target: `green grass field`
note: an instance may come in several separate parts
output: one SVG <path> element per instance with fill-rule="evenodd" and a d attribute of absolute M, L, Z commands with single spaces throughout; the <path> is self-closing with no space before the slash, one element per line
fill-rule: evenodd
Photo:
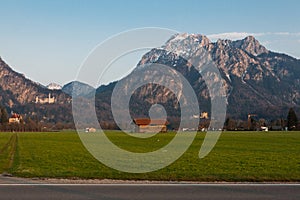
<path fill-rule="evenodd" d="M 45 177 L 68 178 L 97 178 L 101 179 L 168 180 L 205 181 L 300 181 L 300 132 L 223 132 L 217 144 L 210 154 L 203 159 L 198 159 L 198 154 L 205 135 L 204 133 L 199 133 L 188 150 L 182 157 L 172 164 L 165 168 L 154 172 L 138 174 L 123 173 L 107 167 L 92 157 L 83 146 L 78 136 L 75 132 L 59 132 L 57 133 L 0 133 L 0 162 L 1 160 L 0 170 L 22 177 Z M 143 152 L 152 151 L 161 147 L 170 141 L 174 137 L 174 133 L 160 134 L 148 139 L 140 140 L 133 139 L 117 131 L 111 131 L 107 134 L 114 143 L 126 149 L 136 152 Z"/>
<path fill-rule="evenodd" d="M 0 168 L 2 171 L 6 171 L 10 169 L 12 166 L 16 149 L 16 143 L 17 145 L 16 136 L 11 133 L 0 133 Z"/>

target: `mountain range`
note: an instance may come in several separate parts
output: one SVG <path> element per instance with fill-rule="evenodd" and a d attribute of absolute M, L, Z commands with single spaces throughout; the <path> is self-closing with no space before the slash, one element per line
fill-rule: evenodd
<path fill-rule="evenodd" d="M 235 118 L 244 118 L 251 113 L 255 114 L 262 118 L 274 119 L 279 118 L 285 118 L 289 107 L 295 107 L 299 113 L 300 97 L 300 61 L 287 55 L 273 52 L 268 50 L 263 46 L 254 37 L 249 36 L 241 40 L 234 41 L 226 40 L 219 40 L 216 42 L 211 42 L 206 36 L 194 34 L 180 34 L 173 37 L 160 49 L 153 49 L 142 58 L 142 63 L 152 62 L 151 60 L 155 59 L 157 63 L 161 63 L 174 67 L 174 63 L 182 63 L 182 57 L 166 57 L 165 53 L 172 49 L 174 53 L 181 52 L 181 54 L 190 54 L 190 58 L 196 53 L 200 46 L 205 49 L 215 63 L 219 70 L 224 81 L 225 87 L 227 91 L 228 107 L 227 114 Z M 197 89 L 199 82 L 195 81 L 192 85 L 197 93 L 201 94 L 201 90 Z M 191 73 L 182 73 L 190 80 Z M 175 66 L 177 68 L 190 68 L 184 65 L 179 67 Z M 196 40 L 199 45 L 198 47 L 194 45 Z M 196 69 L 194 65 L 192 68 Z"/>
<path fill-rule="evenodd" d="M 255 114 L 260 118 L 271 119 L 285 118 L 290 107 L 294 108 L 299 116 L 300 112 L 300 60 L 284 54 L 270 51 L 262 45 L 254 37 L 249 36 L 241 40 L 219 40 L 213 43 L 205 35 L 184 33 L 172 36 L 165 44 L 160 47 L 152 49 L 141 58 L 135 70 L 144 64 L 154 63 L 166 65 L 178 71 L 188 80 L 198 99 L 200 110 L 210 112 L 210 99 L 206 84 L 197 66 L 193 66 L 187 58 L 196 56 L 200 49 L 204 49 L 218 68 L 220 72 L 226 93 L 227 103 L 227 116 L 236 119 L 246 119 L 249 114 Z M 86 84 L 75 81 L 67 84 L 61 88 L 52 83 L 48 88 L 27 78 L 22 74 L 15 72 L 0 58 L 0 104 L 6 107 L 8 111 L 12 111 L 26 115 L 38 115 L 39 119 L 54 123 L 59 122 L 72 122 L 71 101 L 71 95 L 88 97 L 95 89 Z M 154 104 L 159 103 L 166 107 L 167 115 L 176 119 L 180 114 L 179 109 L 176 105 L 176 98 L 169 90 L 158 85 L 146 84 L 135 91 L 130 101 L 130 110 L 132 117 L 147 117 L 149 108 Z M 113 121 L 110 105 L 112 92 L 118 81 L 96 88 L 95 102 L 97 115 L 100 121 L 104 123 Z"/>
<path fill-rule="evenodd" d="M 246 120 L 249 114 L 262 118 L 270 120 L 280 119 L 285 119 L 289 108 L 293 107 L 299 115 L 300 111 L 300 60 L 281 53 L 272 52 L 259 43 L 253 36 L 249 36 L 241 40 L 233 41 L 220 39 L 215 42 L 211 42 L 206 36 L 198 34 L 190 34 L 185 33 L 175 35 L 168 40 L 165 44 L 158 48 L 154 48 L 143 56 L 139 62 L 136 69 L 141 65 L 152 63 L 166 65 L 180 72 L 187 79 L 194 90 L 198 98 L 200 110 L 210 113 L 210 101 L 209 92 L 197 66 L 191 66 L 191 62 L 185 58 L 192 58 L 199 54 L 199 49 L 204 49 L 209 56 L 218 68 L 220 72 L 226 92 L 227 104 L 227 116 L 232 118 Z M 133 117 L 148 117 L 148 111 L 151 106 L 156 103 L 164 105 L 168 113 L 172 116 L 179 116 L 178 110 L 173 112 L 175 100 L 167 89 L 157 85 L 149 84 L 140 88 L 132 95 L 130 112 Z M 96 95 L 96 104 L 101 112 L 97 113 L 100 119 L 103 112 L 109 113 L 110 97 L 116 82 L 107 86 L 98 88 Z M 108 108 L 108 110 L 103 111 L 103 108 Z M 128 80 L 129 83 L 134 80 Z"/>

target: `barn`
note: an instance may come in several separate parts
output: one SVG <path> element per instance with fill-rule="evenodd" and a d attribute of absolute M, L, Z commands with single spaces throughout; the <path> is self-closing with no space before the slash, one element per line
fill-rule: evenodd
<path fill-rule="evenodd" d="M 167 129 L 168 121 L 167 121 L 163 119 L 152 119 L 152 120 L 148 118 L 136 118 L 138 119 L 134 119 L 133 121 L 136 126 L 135 127 L 135 132 L 141 133 L 154 132 L 167 132 Z"/>

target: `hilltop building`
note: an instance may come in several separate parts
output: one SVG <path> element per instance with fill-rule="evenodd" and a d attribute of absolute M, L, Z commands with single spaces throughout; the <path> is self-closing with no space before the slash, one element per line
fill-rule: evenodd
<path fill-rule="evenodd" d="M 37 95 L 35 103 L 45 104 L 46 103 L 52 104 L 55 103 L 55 97 L 53 96 L 52 98 L 50 93 L 49 92 L 48 97 L 49 98 L 39 98 Z"/>

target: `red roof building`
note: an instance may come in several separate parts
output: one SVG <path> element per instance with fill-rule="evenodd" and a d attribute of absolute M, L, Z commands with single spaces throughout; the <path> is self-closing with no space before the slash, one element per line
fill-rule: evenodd
<path fill-rule="evenodd" d="M 20 123 L 22 119 L 22 116 L 16 113 L 13 113 L 9 119 L 9 123 Z"/>
<path fill-rule="evenodd" d="M 133 121 L 136 125 L 135 132 L 141 133 L 152 132 L 167 132 L 167 125 L 169 124 L 168 121 L 167 121 L 163 119 L 152 119 L 152 120 L 148 118 L 138 118 L 133 120 Z"/>

